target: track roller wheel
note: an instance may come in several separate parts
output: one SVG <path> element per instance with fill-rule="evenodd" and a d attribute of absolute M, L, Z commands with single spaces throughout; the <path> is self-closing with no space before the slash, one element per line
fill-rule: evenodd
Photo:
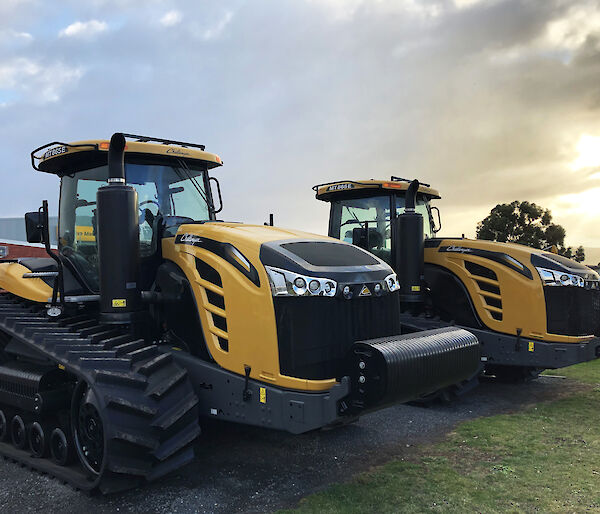
<path fill-rule="evenodd" d="M 29 446 L 31 451 L 34 456 L 40 458 L 45 456 L 47 452 L 47 439 L 45 434 L 45 430 L 39 422 L 34 422 L 31 426 L 29 430 Z"/>
<path fill-rule="evenodd" d="M 8 426 L 6 416 L 3 410 L 0 409 L 0 441 L 4 441 L 6 439 L 8 432 Z"/>
<path fill-rule="evenodd" d="M 21 449 L 25 448 L 27 441 L 27 434 L 25 426 L 23 419 L 19 415 L 15 415 L 12 419 L 11 424 L 11 437 L 13 444 L 16 448 Z"/>
<path fill-rule="evenodd" d="M 67 437 L 63 430 L 59 428 L 55 428 L 52 432 L 50 438 L 50 451 L 52 460 L 56 463 L 62 466 L 69 464 L 72 460 L 72 446 L 69 442 Z"/>
<path fill-rule="evenodd" d="M 72 428 L 76 451 L 80 461 L 87 471 L 96 476 L 100 475 L 104 469 L 105 435 L 104 426 L 95 394 L 85 382 L 81 382 L 77 387 L 74 393 L 71 411 Z"/>

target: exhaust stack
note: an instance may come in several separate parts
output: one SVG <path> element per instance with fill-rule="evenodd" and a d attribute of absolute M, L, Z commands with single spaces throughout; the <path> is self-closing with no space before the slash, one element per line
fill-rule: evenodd
<path fill-rule="evenodd" d="M 97 232 L 100 284 L 100 303 L 101 321 L 105 323 L 130 324 L 141 309 L 141 296 L 139 285 L 140 256 L 139 251 L 139 219 L 138 198 L 136 190 L 125 182 L 124 152 L 126 143 L 123 133 L 115 133 L 111 139 L 108 154 L 108 183 L 97 190 Z"/>
<path fill-rule="evenodd" d="M 396 232 L 397 249 L 395 259 L 395 268 L 400 285 L 400 299 L 401 303 L 417 304 L 423 301 L 423 295 L 422 286 L 424 270 L 424 249 L 423 216 L 415 211 L 417 193 L 420 183 L 415 179 L 410 184 L 406 192 L 405 211 L 397 217 Z"/>

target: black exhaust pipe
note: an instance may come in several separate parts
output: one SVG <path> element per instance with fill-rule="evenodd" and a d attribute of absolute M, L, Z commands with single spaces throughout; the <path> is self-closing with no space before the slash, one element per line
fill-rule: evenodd
<path fill-rule="evenodd" d="M 413 180 L 406 191 L 405 202 L 405 211 L 397 217 L 396 230 L 396 238 L 397 244 L 395 268 L 400 286 L 400 299 L 401 303 L 415 304 L 423 301 L 423 295 L 422 286 L 424 270 L 424 225 L 422 215 L 415 211 L 417 193 L 420 184 L 418 180 Z"/>
<path fill-rule="evenodd" d="M 100 284 L 100 311 L 101 321 L 106 323 L 127 324 L 132 323 L 141 309 L 141 295 L 139 287 L 140 256 L 139 251 L 139 222 L 138 197 L 135 188 L 125 183 L 124 153 L 126 142 L 123 133 L 115 133 L 111 139 L 108 154 L 108 184 L 99 188 L 97 192 L 97 232 Z"/>

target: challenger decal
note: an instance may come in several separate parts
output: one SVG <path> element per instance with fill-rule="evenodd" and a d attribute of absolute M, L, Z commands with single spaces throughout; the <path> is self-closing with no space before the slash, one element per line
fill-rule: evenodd
<path fill-rule="evenodd" d="M 229 243 L 225 243 L 201 237 L 197 235 L 185 233 L 177 235 L 175 240 L 175 244 L 183 244 L 198 247 L 217 255 L 233 266 L 258 287 L 260 287 L 260 280 L 257 269 L 252 264 L 239 250 Z"/>
<path fill-rule="evenodd" d="M 491 260 L 508 267 L 529 279 L 533 281 L 533 276 L 530 270 L 520 262 L 509 255 L 504 253 L 491 251 L 477 248 L 473 248 L 453 245 L 448 246 L 440 246 L 438 252 L 467 254 L 476 256 Z"/>

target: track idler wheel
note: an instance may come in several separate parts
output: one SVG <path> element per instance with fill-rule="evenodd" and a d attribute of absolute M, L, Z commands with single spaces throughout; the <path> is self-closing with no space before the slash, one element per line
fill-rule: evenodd
<path fill-rule="evenodd" d="M 34 422 L 31 426 L 29 430 L 29 446 L 31 451 L 34 456 L 40 458 L 46 455 L 48 446 L 45 431 L 42 425 L 38 422 Z"/>
<path fill-rule="evenodd" d="M 4 441 L 6 439 L 8 432 L 8 425 L 7 421 L 6 416 L 3 410 L 0 410 L 0 441 Z"/>
<path fill-rule="evenodd" d="M 75 448 L 80 461 L 87 471 L 96 476 L 102 473 L 104 465 L 104 452 L 105 448 L 104 439 L 104 428 L 96 396 L 86 383 L 82 382 L 78 386 L 75 391 L 71 411 L 71 415 L 73 434 L 75 444 Z"/>
<path fill-rule="evenodd" d="M 72 445 L 69 441 L 64 431 L 59 428 L 55 428 L 51 434 L 50 439 L 50 451 L 52 460 L 59 465 L 64 466 L 70 463 L 73 459 Z"/>
<path fill-rule="evenodd" d="M 27 441 L 27 434 L 25 426 L 23 419 L 19 415 L 15 415 L 12 419 L 11 424 L 11 437 L 13 444 L 16 448 L 21 449 L 25 448 Z"/>

